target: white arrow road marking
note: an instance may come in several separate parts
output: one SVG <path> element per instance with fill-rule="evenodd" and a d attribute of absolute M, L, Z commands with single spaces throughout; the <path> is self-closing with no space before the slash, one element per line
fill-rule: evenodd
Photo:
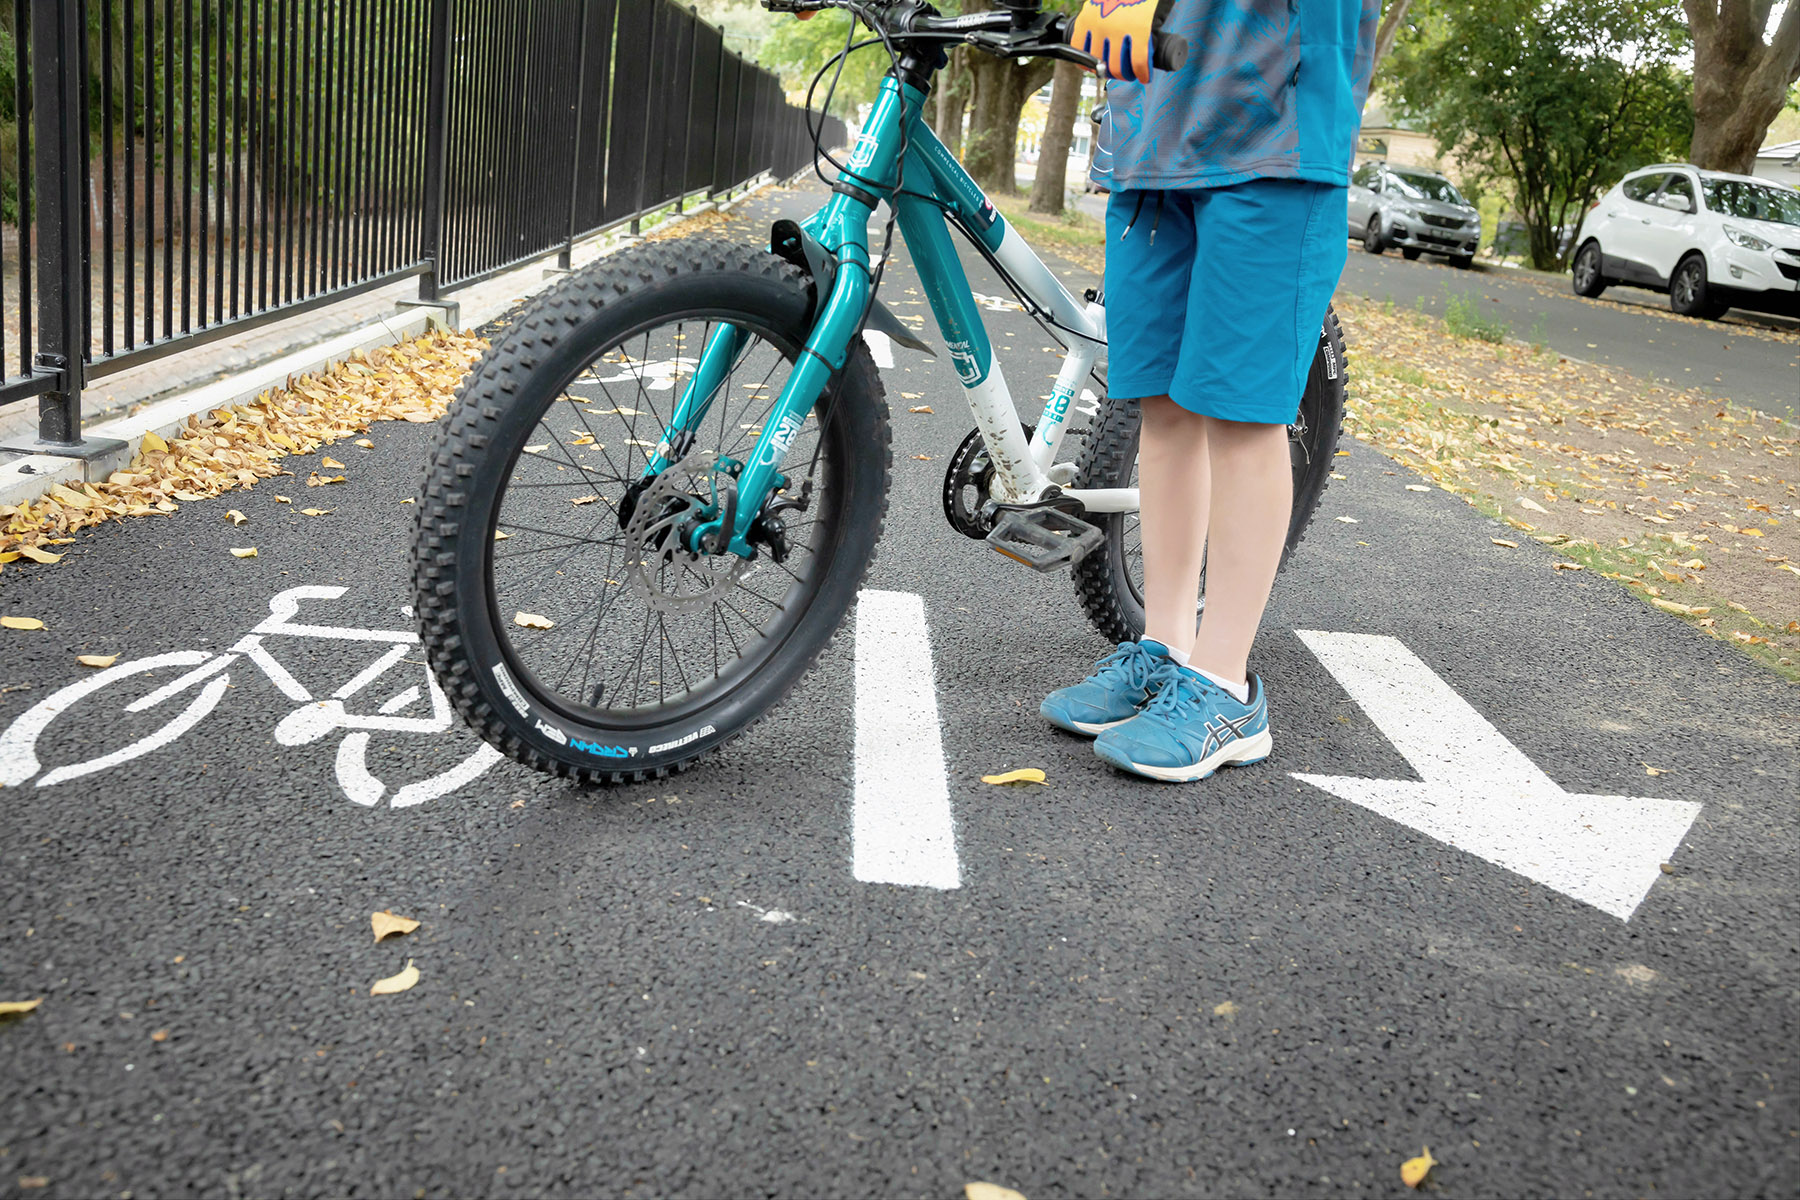
<path fill-rule="evenodd" d="M 1659 877 L 1659 865 L 1673 856 L 1702 805 L 1654 798 L 1573 794 L 1564 791 L 1400 641 L 1389 636 L 1297 631 L 1299 636 L 1421 776 L 1422 782 L 1299 774 L 1293 776 L 1627 921 Z"/>
<path fill-rule="evenodd" d="M 952 889 L 960 887 L 960 874 L 941 738 L 927 624 L 922 597 L 911 593 L 864 590 L 858 600 L 855 651 L 855 791 L 853 815 L 853 875 L 859 881 Z"/>

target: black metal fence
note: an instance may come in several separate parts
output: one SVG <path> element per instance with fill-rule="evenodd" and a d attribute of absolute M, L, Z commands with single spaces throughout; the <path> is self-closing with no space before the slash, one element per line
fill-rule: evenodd
<path fill-rule="evenodd" d="M 566 261 L 573 242 L 697 194 L 720 194 L 761 174 L 791 175 L 811 161 L 809 114 L 788 104 L 776 77 L 725 48 L 719 31 L 666 0 L 13 0 L 0 25 L 11 37 L 12 90 L 0 102 L 0 406 L 38 396 L 40 442 L 78 449 L 81 389 L 88 379 L 416 275 L 422 302 L 555 251 Z M 843 143 L 843 123 L 811 113 L 830 146 Z"/>

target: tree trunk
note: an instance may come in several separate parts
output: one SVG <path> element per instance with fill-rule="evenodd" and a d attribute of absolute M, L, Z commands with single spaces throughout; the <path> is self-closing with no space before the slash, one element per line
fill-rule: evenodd
<path fill-rule="evenodd" d="M 934 132 L 954 157 L 960 154 L 962 141 L 962 129 L 970 91 L 970 80 L 965 57 L 970 52 L 954 46 L 950 51 L 948 66 L 937 74 L 934 84 L 936 91 L 936 116 Z"/>
<path fill-rule="evenodd" d="M 1063 212 L 1069 154 L 1081 93 L 1083 72 L 1075 63 L 1057 62 L 1054 69 L 1051 99 L 1029 204 L 1030 212 L 1058 214 Z"/>
<path fill-rule="evenodd" d="M 980 54 L 970 54 L 966 63 L 973 80 L 973 112 L 963 161 L 972 178 L 988 192 L 1008 196 L 1017 194 L 1015 168 L 1019 119 L 1025 101 L 1050 78 L 1054 64 L 1045 60 L 1011 61 Z"/>
<path fill-rule="evenodd" d="M 1400 26 L 1404 19 L 1410 4 L 1410 0 L 1388 0 L 1388 6 L 1377 31 L 1373 62 L 1376 68 L 1391 50 Z"/>
<path fill-rule="evenodd" d="M 1690 160 L 1700 167 L 1749 174 L 1769 126 L 1783 107 L 1789 87 L 1800 77 L 1800 3 L 1789 1 L 1769 43 L 1762 40 L 1769 5 L 1758 0 L 1684 0 L 1694 43 L 1694 129 L 1690 151 Z"/>

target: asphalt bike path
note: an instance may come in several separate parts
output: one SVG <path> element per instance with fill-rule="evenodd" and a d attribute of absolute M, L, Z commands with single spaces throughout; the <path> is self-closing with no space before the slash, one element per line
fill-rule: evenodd
<path fill-rule="evenodd" d="M 53 569 L 6 571 L 0 607 L 51 626 L 5 639 L 0 738 L 38 711 L 30 756 L 0 739 L 7 817 L 0 998 L 47 997 L 36 1014 L 0 1025 L 0 1195 L 41 1176 L 52 1194 L 359 1194 L 956 1195 L 968 1179 L 998 1180 L 1030 1196 L 1394 1193 L 1399 1163 L 1429 1145 L 1442 1189 L 1465 1194 L 1789 1193 L 1800 1154 L 1794 1083 L 1797 746 L 1794 691 L 1718 643 L 1534 548 L 1494 547 L 1502 528 L 1355 442 L 1276 594 L 1256 657 L 1271 692 L 1275 757 L 1196 786 L 1157 786 L 1120 776 L 1036 716 L 1037 701 L 1103 652 L 1062 575 L 1038 576 L 951 531 L 938 510 L 943 467 L 970 423 L 949 365 L 893 347 L 894 506 L 863 605 L 799 691 L 752 732 L 680 777 L 643 785 L 583 790 L 489 758 L 474 736 L 436 714 L 407 616 L 406 545 L 429 429 L 384 423 L 369 450 L 337 444 L 347 483 L 306 489 L 317 455 L 287 461 L 296 478 L 101 530 Z M 999 301 L 988 314 L 1013 390 L 1034 398 L 1056 366 L 1030 319 Z M 75 653 L 120 653 L 120 663 L 183 652 L 153 671 L 115 677 L 42 723 L 42 704 L 97 675 Z M 160 730 L 211 687 L 217 704 L 147 754 L 71 773 Z M 820 200 L 810 187 L 743 206 L 740 236 Z M 425 922 L 415 934 L 371 945 L 369 913 L 389 908 Z M 883 292 L 903 315 L 918 284 L 899 251 Z M 399 997 L 366 992 L 412 959 L 423 981 Z M 133 714 L 128 704 L 211 664 L 216 672 Z M 982 774 L 1040 766 L 1049 784 L 993 787 Z M 999 300 L 1004 286 L 970 257 L 975 288 Z"/>

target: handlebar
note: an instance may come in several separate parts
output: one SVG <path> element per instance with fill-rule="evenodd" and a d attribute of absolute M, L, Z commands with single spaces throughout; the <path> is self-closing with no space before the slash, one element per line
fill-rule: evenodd
<path fill-rule="evenodd" d="M 997 10 L 944 17 L 922 0 L 761 0 L 766 10 L 804 15 L 832 8 L 844 8 L 898 41 L 903 39 L 966 43 L 1000 57 L 1047 57 L 1071 61 L 1091 71 L 1101 67 L 1099 60 L 1068 43 L 1072 20 L 1067 14 L 1043 14 L 1035 0 L 1028 0 Z M 1159 31 L 1152 33 L 1151 65 L 1155 70 L 1177 71 L 1185 64 L 1189 49 L 1185 37 Z"/>

